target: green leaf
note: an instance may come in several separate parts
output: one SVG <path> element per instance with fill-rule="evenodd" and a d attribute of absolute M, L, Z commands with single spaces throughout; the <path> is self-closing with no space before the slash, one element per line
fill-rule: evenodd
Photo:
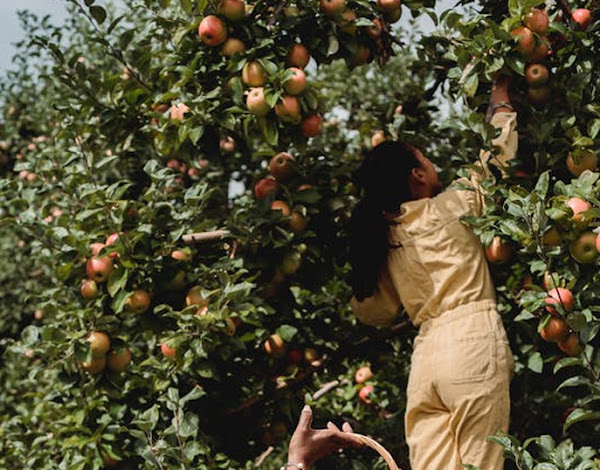
<path fill-rule="evenodd" d="M 297 328 L 294 327 L 290 325 L 284 324 L 277 329 L 277 332 L 281 337 L 284 341 L 289 342 L 291 341 L 298 331 Z"/>
<path fill-rule="evenodd" d="M 465 93 L 468 97 L 472 97 L 476 94 L 479 84 L 479 78 L 477 74 L 476 73 L 472 73 L 467 79 L 464 85 L 464 89 Z"/>
<path fill-rule="evenodd" d="M 540 353 L 536 351 L 533 355 L 528 358 L 528 365 L 527 363 L 528 368 L 534 372 L 539 373 L 543 372 L 543 359 Z"/>
<path fill-rule="evenodd" d="M 29 325 L 23 329 L 21 334 L 21 338 L 23 342 L 26 346 L 32 346 L 38 341 L 39 337 L 39 330 L 37 326 L 33 325 Z"/>
<path fill-rule="evenodd" d="M 584 410 L 586 409 L 577 408 L 569 414 L 563 426 L 563 432 L 566 432 L 567 429 L 574 424 L 583 421 L 600 421 L 600 411 Z"/>
<path fill-rule="evenodd" d="M 101 24 L 106 20 L 107 14 L 106 10 L 102 7 L 98 6 L 91 6 L 89 10 L 93 18 L 100 24 Z"/>
<path fill-rule="evenodd" d="M 107 287 L 108 292 L 111 297 L 115 297 L 118 292 L 126 286 L 128 278 L 128 270 L 121 265 L 112 271 L 109 277 Z"/>
<path fill-rule="evenodd" d="M 198 431 L 199 419 L 197 415 L 190 411 L 185 412 L 185 413 L 179 429 L 179 435 L 183 437 L 195 437 Z"/>

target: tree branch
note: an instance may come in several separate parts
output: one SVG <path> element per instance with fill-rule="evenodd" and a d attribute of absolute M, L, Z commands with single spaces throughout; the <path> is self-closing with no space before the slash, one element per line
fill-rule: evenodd
<path fill-rule="evenodd" d="M 228 230 L 214 230 L 214 231 L 191 233 L 192 234 L 183 235 L 182 240 L 187 245 L 194 245 L 213 241 L 217 241 L 223 238 L 227 237 L 231 235 Z"/>

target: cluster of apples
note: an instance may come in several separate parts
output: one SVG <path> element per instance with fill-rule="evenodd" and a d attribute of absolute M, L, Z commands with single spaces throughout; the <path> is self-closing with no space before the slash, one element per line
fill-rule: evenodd
<path fill-rule="evenodd" d="M 517 27 L 511 31 L 511 35 L 518 38 L 518 40 L 516 48 L 529 63 L 525 72 L 525 77 L 529 87 L 527 96 L 530 103 L 534 105 L 544 105 L 549 101 L 550 95 L 550 89 L 547 84 L 549 77 L 549 73 L 548 69 L 542 62 L 546 60 L 550 51 L 550 43 L 547 37 L 549 26 L 549 19 L 548 14 L 544 10 L 537 8 L 533 8 L 526 16 L 523 21 L 524 25 Z"/>
<path fill-rule="evenodd" d="M 268 355 L 277 358 L 281 358 L 286 356 L 289 364 L 294 365 L 298 365 L 305 361 L 308 365 L 312 365 L 320 357 L 314 348 L 310 347 L 304 349 L 297 347 L 289 347 L 288 345 L 279 334 L 274 333 L 265 340 L 263 344 L 263 348 Z"/>
<path fill-rule="evenodd" d="M 358 27 L 355 23 L 357 18 L 355 11 L 348 7 L 345 0 L 319 0 L 319 8 L 325 16 L 337 22 L 340 30 L 344 33 L 353 36 L 357 34 Z M 380 12 L 382 17 L 371 20 L 373 24 L 365 29 L 366 35 L 375 41 L 379 41 L 383 31 L 383 21 L 391 24 L 397 22 L 400 18 L 402 13 L 401 0 L 377 0 L 377 8 Z M 369 48 L 365 43 L 359 42 L 350 60 L 350 64 L 354 66 L 362 65 L 368 63 L 371 59 L 371 52 Z"/>
<path fill-rule="evenodd" d="M 92 300 L 98 297 L 99 291 L 99 285 L 107 282 L 114 268 L 113 262 L 119 259 L 119 253 L 116 248 L 121 239 L 119 233 L 113 233 L 106 238 L 105 243 L 95 242 L 90 245 L 92 256 L 87 260 L 86 267 L 87 278 L 82 281 L 80 292 L 83 298 L 87 300 Z M 125 302 L 125 308 L 134 313 L 142 314 L 149 309 L 151 302 L 151 296 L 149 292 L 143 289 L 135 289 L 128 297 Z M 108 252 L 108 254 L 100 254 L 103 252 Z"/>
<path fill-rule="evenodd" d="M 359 392 L 359 399 L 364 403 L 368 405 L 372 404 L 373 402 L 370 396 L 375 390 L 374 386 L 366 383 L 373 378 L 373 373 L 368 365 L 358 368 L 355 374 L 355 382 L 361 386 Z"/>
<path fill-rule="evenodd" d="M 542 319 L 539 326 L 539 332 L 541 336 L 545 341 L 557 343 L 558 348 L 568 356 L 578 356 L 582 351 L 578 334 L 570 329 L 568 324 L 556 310 L 556 306 L 560 306 L 565 313 L 571 311 L 574 305 L 574 300 L 572 292 L 566 288 L 560 287 L 549 288 L 556 284 L 552 274 L 546 273 L 544 280 L 544 286 L 547 290 L 548 295 L 545 301 L 546 307 L 546 311 L 550 314 L 546 318 Z"/>
<path fill-rule="evenodd" d="M 114 372 L 124 372 L 128 367 L 131 361 L 131 353 L 128 347 L 111 348 L 111 342 L 109 336 L 105 333 L 101 331 L 92 331 L 87 338 L 90 346 L 91 358 L 89 362 L 86 361 L 81 363 L 82 368 L 86 371 L 92 374 L 96 374 L 101 372 L 106 368 Z"/>

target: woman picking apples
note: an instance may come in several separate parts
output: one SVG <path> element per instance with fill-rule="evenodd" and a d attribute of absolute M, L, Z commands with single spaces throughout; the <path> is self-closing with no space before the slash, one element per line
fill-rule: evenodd
<path fill-rule="evenodd" d="M 514 364 L 506 334 L 496 307 L 495 291 L 480 241 L 468 225 L 461 220 L 463 216 L 481 216 L 484 204 L 481 180 L 490 177 L 488 162 L 503 168 L 515 154 L 517 146 L 516 117 L 511 105 L 508 91 L 509 77 L 501 77 L 494 83 L 490 101 L 491 121 L 502 133 L 492 142 L 498 153 L 481 152 L 479 164 L 469 178 L 460 178 L 443 192 L 434 165 L 418 150 L 404 143 L 385 141 L 372 150 L 359 170 L 358 178 L 365 196 L 354 211 L 351 222 L 352 308 L 362 322 L 375 326 L 391 325 L 402 305 L 419 332 L 415 341 L 407 392 L 405 426 L 412 470 L 455 469 L 466 463 L 487 470 L 503 469 L 502 447 L 485 439 L 500 430 L 507 431 L 510 411 L 509 384 Z"/>

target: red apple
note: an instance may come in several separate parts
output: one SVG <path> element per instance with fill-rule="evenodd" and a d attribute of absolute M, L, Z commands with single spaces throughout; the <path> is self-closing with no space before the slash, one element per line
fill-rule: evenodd
<path fill-rule="evenodd" d="M 112 271 L 113 267 L 112 261 L 109 256 L 95 257 L 95 256 L 90 258 L 87 262 L 86 267 L 86 271 L 88 278 L 97 282 L 98 283 L 103 283 L 107 281 Z"/>
<path fill-rule="evenodd" d="M 99 331 L 93 331 L 88 335 L 87 340 L 90 344 L 91 356 L 94 358 L 100 358 L 106 355 L 106 354 L 110 348 L 110 340 L 107 334 L 103 332 Z"/>
<path fill-rule="evenodd" d="M 386 140 L 385 134 L 383 130 L 378 130 L 372 135 L 371 140 L 371 147 L 374 148 Z"/>
<path fill-rule="evenodd" d="M 115 243 L 116 243 L 119 238 L 119 233 L 112 233 L 112 234 L 108 236 L 105 242 L 105 246 L 109 246 L 114 244 Z M 119 253 L 117 251 L 113 251 L 109 253 L 109 256 L 114 259 L 118 258 L 119 257 Z"/>
<path fill-rule="evenodd" d="M 198 33 L 203 43 L 209 46 L 216 46 L 222 44 L 227 38 L 227 28 L 221 19 L 214 15 L 207 15 L 200 23 L 198 29 Z"/>
<path fill-rule="evenodd" d="M 275 110 L 276 115 L 284 122 L 293 123 L 299 123 L 301 119 L 301 108 L 300 103 L 295 96 L 288 95 L 284 95 L 276 105 Z"/>
<path fill-rule="evenodd" d="M 525 71 L 525 77 L 528 84 L 533 87 L 544 85 L 548 81 L 549 73 L 547 68 L 542 64 L 535 63 L 528 65 Z"/>
<path fill-rule="evenodd" d="M 377 18 L 376 18 L 372 20 L 373 24 L 373 26 L 368 27 L 366 31 L 367 31 L 368 36 L 375 40 L 376 40 L 381 36 L 383 28 L 382 25 L 381 20 Z"/>
<path fill-rule="evenodd" d="M 310 60 L 310 54 L 308 50 L 304 45 L 297 43 L 292 46 L 289 51 L 286 58 L 286 65 L 290 67 L 295 67 L 303 69 L 307 66 Z"/>
<path fill-rule="evenodd" d="M 490 263 L 497 264 L 502 264 L 506 263 L 510 259 L 512 252 L 512 248 L 510 243 L 506 241 L 502 240 L 501 236 L 495 236 L 492 241 L 490 245 L 485 249 L 485 254 L 486 258 Z"/>
<path fill-rule="evenodd" d="M 151 299 L 150 294 L 146 291 L 142 289 L 138 289 L 133 291 L 130 295 L 125 302 L 125 306 L 128 310 L 138 314 L 144 313 L 149 308 L 151 303 Z"/>
<path fill-rule="evenodd" d="M 577 149 L 568 155 L 566 164 L 568 169 L 574 177 L 579 177 L 584 170 L 596 171 L 598 167 L 598 159 L 595 152 L 590 149 Z"/>
<path fill-rule="evenodd" d="M 177 354 L 177 349 L 173 347 L 168 346 L 167 343 L 162 343 L 161 346 L 161 351 L 164 357 L 168 357 L 166 358 L 172 359 L 176 358 Z"/>
<path fill-rule="evenodd" d="M 559 349 L 569 356 L 579 356 L 582 352 L 582 348 L 579 341 L 579 335 L 575 332 L 571 332 L 566 338 L 557 342 Z"/>
<path fill-rule="evenodd" d="M 532 54 L 535 48 L 535 40 L 534 36 L 532 32 L 529 28 L 523 26 L 519 26 L 511 31 L 511 35 L 517 39 L 517 43 L 516 50 L 525 56 L 528 56 Z"/>
<path fill-rule="evenodd" d="M 275 357 L 280 357 L 284 355 L 287 349 L 285 341 L 277 334 L 273 334 L 264 342 L 263 346 L 267 354 L 271 355 Z"/>
<path fill-rule="evenodd" d="M 235 141 L 232 137 L 228 136 L 224 139 L 220 139 L 220 150 L 225 153 L 232 153 L 234 152 L 236 148 L 236 143 Z"/>
<path fill-rule="evenodd" d="M 401 6 L 396 9 L 388 12 L 384 12 L 384 17 L 387 22 L 391 24 L 395 23 L 396 22 L 400 19 L 402 14 L 402 10 Z"/>
<path fill-rule="evenodd" d="M 596 260 L 598 253 L 596 246 L 597 235 L 590 231 L 582 233 L 571 245 L 570 250 L 572 256 L 578 263 L 585 264 L 591 264 Z"/>
<path fill-rule="evenodd" d="M 229 57 L 241 52 L 245 51 L 246 48 L 244 43 L 240 39 L 234 38 L 228 38 L 224 43 L 222 47 L 221 52 L 224 56 Z"/>
<path fill-rule="evenodd" d="M 246 99 L 246 104 L 248 109 L 251 114 L 258 116 L 266 116 L 270 110 L 270 108 L 265 99 L 263 87 L 251 88 Z"/>
<path fill-rule="evenodd" d="M 289 224 L 290 228 L 293 232 L 298 234 L 304 231 L 308 225 L 308 218 L 299 212 L 294 211 L 291 215 L 291 220 L 290 218 Z"/>
<path fill-rule="evenodd" d="M 280 189 L 280 185 L 275 179 L 271 178 L 263 178 L 255 184 L 254 191 L 255 195 L 257 199 L 263 199 L 270 196 L 274 196 L 278 193 Z"/>
<path fill-rule="evenodd" d="M 116 372 L 124 372 L 128 367 L 131 361 L 131 351 L 127 348 L 119 348 L 108 353 L 107 360 L 107 366 L 109 370 Z"/>
<path fill-rule="evenodd" d="M 345 0 L 319 0 L 319 7 L 327 17 L 332 18 L 336 17 L 339 14 L 345 9 L 346 4 Z"/>
<path fill-rule="evenodd" d="M 291 95 L 298 95 L 302 93 L 305 89 L 307 84 L 306 76 L 302 69 L 294 67 L 287 69 L 287 70 L 291 75 L 284 83 L 283 85 L 286 92 Z"/>
<path fill-rule="evenodd" d="M 237 22 L 243 19 L 245 15 L 245 4 L 243 0 L 221 0 L 217 8 L 217 13 L 223 16 L 232 22 Z"/>
<path fill-rule="evenodd" d="M 208 306 L 208 302 L 202 294 L 202 286 L 193 286 L 188 292 L 186 296 L 186 306 L 196 305 L 202 307 Z"/>
<path fill-rule="evenodd" d="M 565 340 L 569 332 L 569 327 L 565 320 L 558 317 L 552 316 L 548 321 L 544 327 L 540 330 L 540 334 L 545 341 L 552 342 L 556 342 Z"/>
<path fill-rule="evenodd" d="M 574 22 L 578 24 L 581 30 L 584 31 L 588 28 L 591 23 L 593 19 L 592 13 L 590 10 L 583 8 L 577 9 L 572 12 L 572 18 Z"/>
<path fill-rule="evenodd" d="M 242 70 L 242 79 L 245 84 L 251 87 L 260 87 L 264 86 L 267 82 L 267 75 L 265 70 L 263 66 L 257 61 L 252 61 L 245 64 Z"/>
<path fill-rule="evenodd" d="M 277 210 L 281 211 L 283 216 L 287 217 L 291 215 L 291 211 L 289 205 L 285 202 L 280 200 L 276 200 L 272 202 L 270 206 L 271 210 Z"/>
<path fill-rule="evenodd" d="M 526 16 L 524 19 L 525 26 L 531 30 L 536 33 L 543 36 L 548 32 L 549 24 L 549 19 L 547 13 L 543 10 L 537 8 L 533 8 Z"/>
<path fill-rule="evenodd" d="M 574 300 L 573 295 L 571 291 L 565 288 L 560 287 L 556 287 L 548 291 L 548 297 L 545 299 L 546 309 L 550 314 L 556 315 L 557 312 L 553 305 L 561 305 L 565 312 L 571 311 L 574 305 Z"/>
<path fill-rule="evenodd" d="M 550 90 L 548 86 L 544 86 L 537 88 L 529 88 L 527 96 L 529 103 L 535 106 L 542 106 L 548 103 L 550 96 Z"/>
<path fill-rule="evenodd" d="M 391 12 L 396 10 L 401 7 L 401 0 L 377 0 L 377 8 L 381 11 L 385 13 L 386 12 Z"/>
<path fill-rule="evenodd" d="M 361 388 L 359 392 L 359 397 L 361 401 L 368 405 L 372 404 L 372 400 L 369 398 L 370 394 L 374 392 L 374 387 L 371 385 L 366 385 Z"/>
<path fill-rule="evenodd" d="M 567 200 L 566 204 L 573 212 L 572 220 L 579 222 L 584 220 L 584 217 L 582 213 L 590 209 L 591 205 L 586 201 L 580 198 L 574 197 Z"/>
<path fill-rule="evenodd" d="M 102 372 L 106 365 L 106 355 L 96 358 L 92 358 L 90 362 L 82 362 L 81 365 L 84 370 L 92 374 L 96 374 Z"/>
<path fill-rule="evenodd" d="M 320 134 L 322 129 L 322 118 L 320 114 L 313 114 L 303 119 L 301 123 L 301 132 L 303 136 L 309 138 L 314 137 Z"/>
<path fill-rule="evenodd" d="M 280 152 L 271 158 L 268 168 L 271 175 L 278 181 L 283 183 L 287 181 L 297 173 L 297 169 L 295 160 L 293 156 L 286 152 Z"/>
<path fill-rule="evenodd" d="M 183 120 L 185 113 L 187 113 L 190 109 L 188 106 L 183 103 L 179 103 L 177 104 L 173 104 L 170 109 L 170 119 L 172 120 L 176 120 L 180 121 Z"/>
<path fill-rule="evenodd" d="M 355 374 L 355 379 L 356 383 L 361 384 L 369 380 L 373 377 L 373 374 L 369 366 L 363 366 L 358 369 Z"/>
<path fill-rule="evenodd" d="M 97 256 L 104 247 L 105 245 L 102 243 L 97 242 L 95 243 L 90 244 L 90 249 L 93 256 Z"/>
<path fill-rule="evenodd" d="M 192 260 L 192 255 L 189 249 L 184 249 L 182 250 L 173 250 L 170 257 L 178 261 L 188 262 Z"/>
<path fill-rule="evenodd" d="M 93 280 L 87 279 L 82 281 L 82 284 L 80 289 L 82 297 L 89 300 L 94 299 L 98 296 L 98 288 L 97 283 Z"/>
<path fill-rule="evenodd" d="M 403 107 L 400 103 L 395 109 L 394 114 L 397 115 L 401 115 L 403 112 Z"/>
<path fill-rule="evenodd" d="M 534 62 L 540 62 L 544 61 L 548 57 L 550 50 L 549 44 L 544 37 L 539 43 L 537 43 L 531 54 L 527 55 L 527 60 Z"/>

